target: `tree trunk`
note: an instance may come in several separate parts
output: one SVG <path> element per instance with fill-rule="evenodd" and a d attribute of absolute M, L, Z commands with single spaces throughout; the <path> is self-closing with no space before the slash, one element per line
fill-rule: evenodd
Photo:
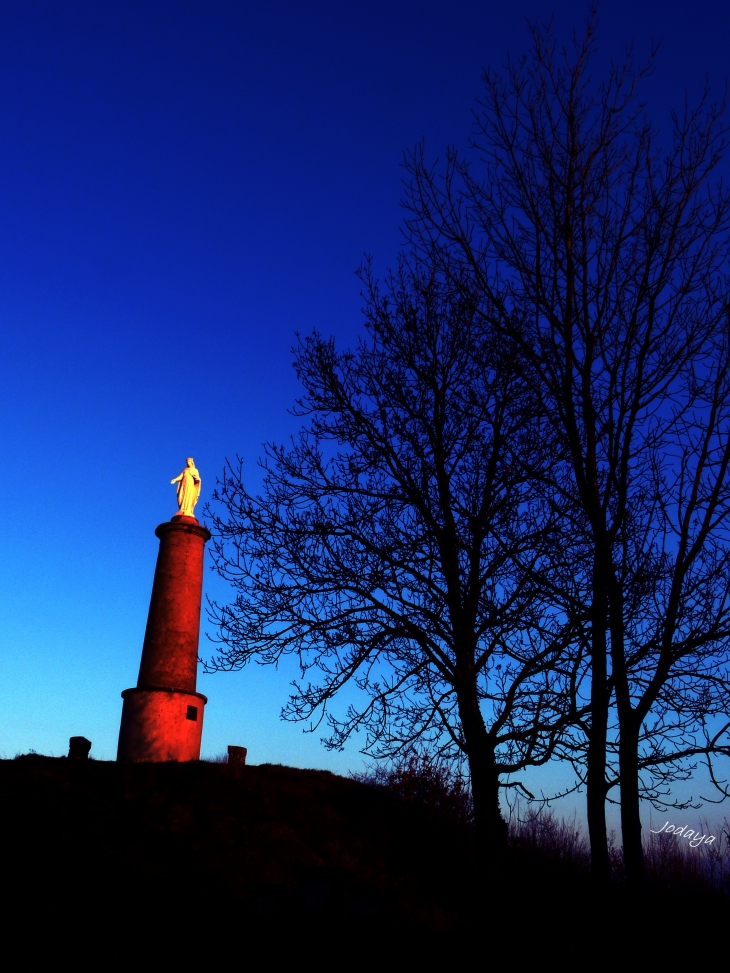
<path fill-rule="evenodd" d="M 606 752 L 608 713 L 606 621 L 607 617 L 607 593 L 600 559 L 597 555 L 594 562 L 591 645 L 591 727 L 588 743 L 586 788 L 588 829 L 591 849 L 591 867 L 595 886 L 602 888 L 607 887 L 610 876 L 610 869 L 607 842 L 606 809 Z"/>
<path fill-rule="evenodd" d="M 606 817 L 606 752 L 609 698 L 607 687 L 607 643 L 606 634 L 607 594 L 599 557 L 595 556 L 594 564 L 593 592 L 591 612 L 591 728 L 588 743 L 586 786 L 588 830 L 591 850 L 592 904 L 590 924 L 592 929 L 593 951 L 592 961 L 598 969 L 605 968 L 609 926 L 609 899 L 610 864 L 608 852 Z"/>
<path fill-rule="evenodd" d="M 619 762 L 622 840 L 627 886 L 635 891 L 642 891 L 645 879 L 645 869 L 642 842 L 642 829 L 640 817 L 638 740 L 641 723 L 632 705 L 628 675 L 626 666 L 623 591 L 612 575 L 609 598 L 610 606 L 611 654 L 619 732 Z"/>
<path fill-rule="evenodd" d="M 506 849 L 508 829 L 499 807 L 499 775 L 497 770 L 493 746 L 489 738 L 479 706 L 475 686 L 457 692 L 459 712 L 470 771 L 475 827 L 478 846 L 486 861 L 500 862 Z"/>
<path fill-rule="evenodd" d="M 642 842 L 642 829 L 640 817 L 638 742 L 640 722 L 631 708 L 622 718 L 619 710 L 619 759 L 621 806 L 621 821 L 624 861 L 627 886 L 626 908 L 627 912 L 624 922 L 626 933 L 633 945 L 634 956 L 639 966 L 649 961 L 647 932 L 643 918 L 643 912 L 646 874 Z"/>
<path fill-rule="evenodd" d="M 645 881 L 645 866 L 642 841 L 642 828 L 640 816 L 638 742 L 638 726 L 634 711 L 622 714 L 619 708 L 619 757 L 622 841 L 627 884 L 633 891 L 642 891 Z"/>

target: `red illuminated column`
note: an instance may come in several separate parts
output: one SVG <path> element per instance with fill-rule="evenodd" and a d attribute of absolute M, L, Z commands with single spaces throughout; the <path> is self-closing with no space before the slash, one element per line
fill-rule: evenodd
<path fill-rule="evenodd" d="M 125 761 L 181 761 L 199 759 L 206 697 L 196 691 L 197 662 L 205 543 L 211 538 L 210 532 L 193 518 L 177 514 L 172 520 L 158 526 L 155 532 L 160 542 L 137 686 L 122 692 L 123 706 L 117 759 Z"/>

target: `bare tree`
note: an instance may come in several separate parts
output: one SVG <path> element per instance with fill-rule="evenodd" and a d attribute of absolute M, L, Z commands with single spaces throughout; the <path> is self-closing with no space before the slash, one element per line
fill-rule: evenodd
<path fill-rule="evenodd" d="M 341 747 L 353 733 L 363 733 L 364 751 L 383 758 L 421 747 L 468 764 L 477 833 L 494 848 L 507 841 L 498 790 L 506 775 L 550 760 L 563 729 L 575 722 L 574 700 L 567 688 L 581 662 L 561 612 L 551 607 L 532 578 L 549 555 L 553 536 L 551 513 L 529 486 L 551 453 L 550 429 L 536 421 L 536 405 L 516 345 L 493 332 L 490 315 L 463 283 L 446 282 L 427 264 L 403 262 L 382 293 L 367 267 L 363 271 L 368 337 L 352 352 L 337 353 L 334 342 L 314 335 L 299 342 L 294 361 L 305 392 L 294 413 L 307 421 L 292 445 L 266 447 L 263 492 L 256 497 L 245 489 L 240 468 L 228 467 L 211 508 L 217 570 L 238 589 L 234 603 L 212 606 L 221 645 L 209 668 L 236 669 L 251 660 L 275 664 L 285 653 L 296 655 L 303 673 L 284 715 L 317 726 L 326 717 L 330 725 L 329 747 Z M 344 715 L 332 708 L 336 695 L 349 684 L 360 691 Z"/>
<path fill-rule="evenodd" d="M 590 616 L 590 718 L 584 718 L 588 823 L 595 874 L 608 877 L 605 816 L 611 702 L 615 702 L 618 737 L 616 741 L 625 860 L 630 881 L 640 886 L 643 870 L 639 800 L 643 774 L 723 744 L 711 735 L 702 743 L 678 727 L 691 717 L 698 733 L 727 698 L 728 385 L 727 374 L 729 195 L 709 181 L 725 147 L 720 111 L 707 100 L 674 116 L 666 150 L 637 100 L 637 87 L 652 65 L 635 70 L 631 55 L 597 86 L 587 71 L 595 43 L 595 13 L 572 51 L 557 51 L 549 32 L 533 28 L 533 54 L 499 72 L 485 72 L 485 95 L 476 114 L 475 161 L 449 150 L 443 171 L 427 164 L 422 146 L 407 161 L 411 182 L 407 199 L 409 239 L 417 251 L 428 255 L 454 283 L 466 279 L 493 327 L 518 346 L 537 382 L 544 415 L 568 458 L 567 467 L 554 463 L 554 485 L 571 532 L 580 532 L 591 552 L 585 609 Z"/>

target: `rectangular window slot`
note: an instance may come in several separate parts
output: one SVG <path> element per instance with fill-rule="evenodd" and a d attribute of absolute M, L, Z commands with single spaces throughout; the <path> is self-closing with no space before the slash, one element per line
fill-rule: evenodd
<path fill-rule="evenodd" d="M 198 708 L 192 705 L 188 705 L 187 709 L 186 720 L 197 721 L 198 715 Z"/>

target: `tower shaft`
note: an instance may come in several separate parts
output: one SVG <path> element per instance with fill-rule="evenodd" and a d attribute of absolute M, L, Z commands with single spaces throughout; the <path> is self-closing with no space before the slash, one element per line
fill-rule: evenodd
<path fill-rule="evenodd" d="M 210 539 L 210 532 L 193 517 L 177 515 L 170 521 L 159 525 L 155 532 L 160 541 L 137 686 L 122 692 L 123 706 L 117 759 L 124 761 L 181 761 L 198 759 L 200 754 L 205 696 L 196 691 L 198 647 L 205 543 Z"/>

